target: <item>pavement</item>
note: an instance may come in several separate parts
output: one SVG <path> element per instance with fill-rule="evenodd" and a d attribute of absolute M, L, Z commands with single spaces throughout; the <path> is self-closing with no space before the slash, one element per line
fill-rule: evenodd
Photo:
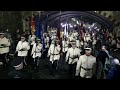
<path fill-rule="evenodd" d="M 68 75 L 67 70 L 68 72 L 68 66 L 61 57 L 60 61 L 59 59 L 57 71 L 54 76 L 52 75 L 50 75 L 49 70 L 49 59 L 47 58 L 44 59 L 40 59 L 39 67 L 39 71 L 37 72 L 36 72 L 32 69 L 31 65 L 29 65 L 25 68 L 26 70 L 27 71 L 31 73 L 32 73 L 33 79 L 71 79 Z M 10 63 L 5 71 L 2 70 L 2 66 L 0 64 L 0 79 L 6 79 L 9 77 L 7 76 L 9 71 L 10 71 L 10 66 L 11 68 Z"/>

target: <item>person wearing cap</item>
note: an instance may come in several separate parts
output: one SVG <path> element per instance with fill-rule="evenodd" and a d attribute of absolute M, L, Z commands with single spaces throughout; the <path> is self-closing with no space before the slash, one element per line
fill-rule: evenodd
<path fill-rule="evenodd" d="M 68 72 L 70 73 L 68 73 L 69 75 L 74 77 L 75 73 L 75 70 L 78 59 L 79 61 L 80 51 L 81 50 L 76 47 L 76 43 L 75 40 L 72 40 L 71 43 L 72 47 L 68 49 L 66 56 L 66 62 L 68 62 L 69 68 Z"/>
<path fill-rule="evenodd" d="M 47 57 L 51 58 L 49 59 L 50 63 L 50 73 L 51 75 L 55 75 L 55 73 L 57 69 L 58 63 L 59 58 L 60 60 L 60 54 L 61 48 L 58 40 L 56 41 L 57 40 L 53 40 L 48 51 L 48 53 Z"/>
<path fill-rule="evenodd" d="M 6 59 L 8 54 L 10 51 L 10 46 L 11 44 L 9 39 L 8 39 L 4 36 L 4 32 L 1 32 L 0 35 L 0 59 L 3 64 L 3 69 L 5 70 L 6 69 L 7 61 Z"/>
<path fill-rule="evenodd" d="M 20 57 L 24 57 L 24 64 L 27 65 L 26 60 L 27 54 L 28 56 L 28 51 L 30 48 L 30 47 L 27 41 L 26 40 L 25 36 L 22 36 L 20 41 L 18 43 L 16 48 L 16 52 L 19 54 L 16 56 Z"/>
<path fill-rule="evenodd" d="M 34 43 L 31 53 L 32 57 L 34 60 L 33 65 L 34 63 L 33 68 L 34 70 L 38 70 L 39 68 L 38 69 L 39 61 L 39 60 L 42 54 L 41 52 L 42 50 L 42 45 L 40 41 L 40 39 L 37 39 L 36 43 Z"/>
<path fill-rule="evenodd" d="M 92 50 L 89 46 L 85 48 L 85 54 L 80 56 L 78 62 L 77 61 L 76 72 L 76 76 L 80 76 L 82 78 L 93 78 L 95 74 L 96 66 L 96 58 L 95 57 L 91 55 L 92 51 Z"/>
<path fill-rule="evenodd" d="M 112 66 L 109 70 L 107 76 L 106 74 L 107 78 L 107 79 L 118 80 L 120 80 L 120 63 L 118 59 L 116 58 L 114 58 L 112 62 Z"/>
<path fill-rule="evenodd" d="M 23 57 L 17 57 L 11 61 L 11 64 L 13 68 L 14 69 L 9 72 L 8 73 L 8 77 L 11 79 L 32 79 L 32 77 L 31 73 L 27 73 L 29 72 L 23 70 Z"/>

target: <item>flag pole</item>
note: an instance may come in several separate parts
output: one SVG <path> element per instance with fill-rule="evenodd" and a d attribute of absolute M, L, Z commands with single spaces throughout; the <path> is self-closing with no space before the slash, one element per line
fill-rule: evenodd
<path fill-rule="evenodd" d="M 59 13 L 59 35 L 58 33 L 59 37 L 59 41 L 61 48 L 62 46 L 62 38 L 60 38 L 60 34 L 61 26 L 61 10 Z M 61 50 L 62 52 L 62 49 Z"/>
<path fill-rule="evenodd" d="M 62 30 L 61 29 L 61 10 L 60 12 L 59 23 L 59 30 Z M 60 31 L 59 32 L 59 41 L 60 39 Z"/>

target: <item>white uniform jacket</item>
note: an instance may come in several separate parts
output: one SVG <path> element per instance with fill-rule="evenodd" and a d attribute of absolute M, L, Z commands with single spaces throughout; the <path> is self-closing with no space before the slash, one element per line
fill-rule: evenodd
<path fill-rule="evenodd" d="M 28 51 L 30 48 L 29 44 L 27 43 L 29 42 L 24 41 L 26 42 L 23 42 L 19 41 L 17 45 L 16 50 L 18 52 L 18 56 L 27 56 L 28 52 Z M 21 49 L 26 49 L 22 51 L 21 50 Z"/>
<path fill-rule="evenodd" d="M 49 49 L 48 52 L 48 56 L 50 56 L 50 61 L 53 62 L 55 60 L 59 60 L 60 58 L 60 49 L 61 51 L 60 45 L 55 46 L 54 44 L 51 44 Z"/>
<path fill-rule="evenodd" d="M 68 61 L 68 64 L 73 64 L 79 60 L 79 56 L 80 56 L 80 49 L 76 48 L 73 49 L 73 47 L 69 48 L 66 55 L 66 62 Z M 74 58 L 75 56 L 76 58 Z M 69 61 L 68 60 L 69 60 Z"/>
<path fill-rule="evenodd" d="M 10 40 L 5 37 L 4 38 L 0 38 L 0 54 L 8 53 L 10 50 L 9 49 L 10 44 L 11 46 L 10 41 Z M 2 46 L 3 43 L 5 46 Z"/>
<path fill-rule="evenodd" d="M 40 57 L 41 57 L 42 44 L 38 44 L 37 46 L 36 42 L 33 46 L 31 54 L 33 58 Z"/>
<path fill-rule="evenodd" d="M 93 75 L 95 75 L 96 65 L 96 58 L 91 55 L 92 56 L 81 55 L 78 62 L 77 63 L 76 69 L 76 73 L 80 73 L 80 76 L 84 78 L 92 78 Z"/>

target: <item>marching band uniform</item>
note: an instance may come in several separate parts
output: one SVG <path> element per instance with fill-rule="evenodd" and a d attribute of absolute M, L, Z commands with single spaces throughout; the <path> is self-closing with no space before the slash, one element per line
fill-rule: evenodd
<path fill-rule="evenodd" d="M 71 45 L 72 43 L 72 47 L 68 49 L 66 56 L 66 62 L 68 62 L 69 68 L 69 74 L 70 76 L 74 76 L 75 74 L 75 72 L 76 64 L 79 59 L 80 53 L 80 49 L 77 48 L 76 45 L 75 41 L 72 41 Z"/>
<path fill-rule="evenodd" d="M 25 60 L 26 56 L 28 55 L 28 51 L 30 48 L 30 47 L 28 43 L 29 42 L 23 41 L 19 41 L 16 48 L 16 52 L 18 52 L 18 57 L 24 57 L 24 62 L 26 66 L 27 64 Z M 21 39 L 25 38 L 26 37 L 21 37 Z"/>
<path fill-rule="evenodd" d="M 78 62 L 77 63 L 76 72 L 76 76 L 80 75 L 80 77 L 85 78 L 93 78 L 94 74 L 95 76 L 96 64 L 96 58 L 91 55 L 87 56 L 85 53 L 85 55 L 81 55 Z M 91 50 L 91 48 L 84 48 L 87 50 Z"/>
<path fill-rule="evenodd" d="M 7 59 L 7 54 L 9 53 L 10 49 L 9 48 L 11 44 L 10 45 L 10 40 L 3 36 L 4 37 L 0 38 L 0 57 L 1 61 L 3 64 L 3 69 L 5 70 L 7 62 L 6 57 Z M 4 35 L 4 33 L 0 33 L 0 35 Z"/>
<path fill-rule="evenodd" d="M 37 68 L 38 70 L 39 60 L 42 54 L 41 52 L 42 50 L 42 44 L 40 43 L 35 43 L 33 46 L 31 53 L 32 57 L 34 60 L 33 70 L 34 69 L 36 69 Z M 36 40 L 39 41 L 40 41 L 40 39 Z"/>
<path fill-rule="evenodd" d="M 59 44 L 56 43 L 56 41 L 52 41 L 52 42 L 48 51 L 48 57 L 50 57 L 50 59 L 49 59 L 51 63 L 50 68 L 50 73 L 53 75 L 55 72 L 57 68 L 58 61 L 60 58 L 60 52 L 61 48 Z"/>

